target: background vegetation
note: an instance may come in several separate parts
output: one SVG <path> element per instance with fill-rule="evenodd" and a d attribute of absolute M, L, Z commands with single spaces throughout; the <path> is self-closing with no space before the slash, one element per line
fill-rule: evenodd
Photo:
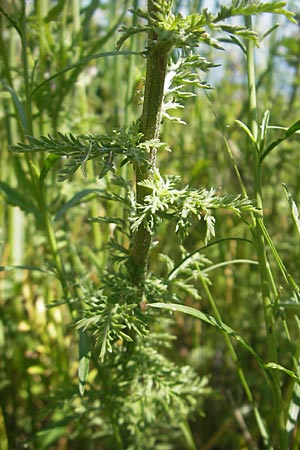
<path fill-rule="evenodd" d="M 123 187 L 109 175 L 98 180 L 99 166 L 83 163 L 82 170 L 71 176 L 71 182 L 61 182 L 56 175 L 63 163 L 56 155 L 44 153 L 15 153 L 8 148 L 26 140 L 25 136 L 57 136 L 58 132 L 76 135 L 109 133 L 114 129 L 130 125 L 140 117 L 145 61 L 139 54 L 145 47 L 145 35 L 136 34 L 123 46 L 119 55 L 114 55 L 120 25 L 135 26 L 143 21 L 128 12 L 128 7 L 145 8 L 144 1 L 78 1 L 1 1 L 0 30 L 1 80 L 0 225 L 1 284 L 0 293 L 0 449 L 77 449 L 146 448 L 144 441 L 118 442 L 116 430 L 109 430 L 114 414 L 101 403 L 111 401 L 109 388 L 104 400 L 99 388 L 102 368 L 109 380 L 110 368 L 99 366 L 99 351 L 91 351 L 85 334 L 75 328 L 74 321 L 80 319 L 85 298 L 100 285 L 110 261 L 112 247 L 107 246 L 122 222 L 108 223 L 90 218 L 122 217 L 127 208 L 109 199 L 113 192 L 122 195 Z M 202 45 L 200 54 L 219 66 L 200 74 L 213 89 L 196 89 L 197 96 L 186 99 L 181 115 L 187 126 L 163 120 L 162 139 L 173 151 L 159 151 L 160 173 L 180 176 L 192 188 L 221 188 L 221 194 L 241 194 L 241 187 L 232 159 L 236 164 L 250 199 L 256 196 L 253 180 L 251 143 L 248 134 L 235 121 L 242 121 L 252 130 L 246 59 L 241 47 L 229 39 L 221 38 L 225 51 Z M 171 424 L 151 422 L 157 427 L 155 433 L 139 422 L 131 426 L 143 433 L 151 448 L 171 448 L 224 449 L 263 448 L 263 437 L 253 414 L 253 407 L 238 377 L 237 367 L 222 332 L 188 315 L 176 314 L 174 321 L 161 312 L 161 339 L 170 341 L 163 353 L 180 367 L 190 367 L 200 376 L 197 405 L 190 399 L 182 410 L 187 419 L 186 427 L 176 424 L 177 403 L 170 403 Z M 241 218 L 219 209 L 216 214 L 215 245 L 206 246 L 203 221 L 193 221 L 187 238 L 176 235 L 172 223 L 163 223 L 155 237 L 160 242 L 151 252 L 149 270 L 162 280 L 167 276 L 166 255 L 177 264 L 186 256 L 202 248 L 200 262 L 202 279 L 187 271 L 184 276 L 191 276 L 191 286 L 177 286 L 183 304 L 217 317 L 212 305 L 216 305 L 222 321 L 238 332 L 265 362 L 269 362 L 266 347 L 266 331 L 256 252 L 251 243 L 253 227 L 248 216 Z M 299 306 L 290 291 L 299 292 L 300 268 L 299 223 L 296 208 L 300 203 L 300 175 L 299 138 L 296 130 L 265 158 L 262 177 L 265 224 L 276 248 L 267 245 L 267 255 L 276 285 L 276 322 L 279 364 L 299 374 Z M 269 28 L 274 28 L 256 51 L 256 81 L 259 125 L 266 110 L 270 111 L 268 144 L 284 136 L 284 131 L 299 121 L 300 47 L 300 27 L 283 16 L 262 14 L 253 18 L 253 28 L 262 38 Z M 241 367 L 266 423 L 273 424 L 272 391 L 255 358 L 232 340 Z M 283 407 L 287 414 L 295 384 L 289 373 L 280 371 L 280 383 L 286 402 Z M 186 15 L 203 10 L 204 2 L 177 0 L 172 9 Z M 84 386 L 79 384 L 78 367 L 84 372 L 83 358 L 87 353 L 92 359 Z M 293 427 L 289 448 L 299 448 L 299 424 Z M 131 165 L 121 168 L 123 178 L 132 179 Z M 291 1 L 287 8 L 299 15 L 299 4 Z M 209 2 L 209 9 L 215 14 L 220 2 Z M 152 432 L 163 436 L 159 443 L 151 441 Z M 209 275 L 210 283 L 203 282 L 204 274 Z M 187 375 L 182 385 L 193 381 Z M 174 369 L 168 366 L 170 380 Z M 284 304 L 293 303 L 288 310 Z"/>

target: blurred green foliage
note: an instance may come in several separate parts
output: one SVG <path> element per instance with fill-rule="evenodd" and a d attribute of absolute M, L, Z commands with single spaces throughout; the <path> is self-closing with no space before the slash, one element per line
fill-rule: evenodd
<path fill-rule="evenodd" d="M 107 52 L 114 52 L 121 23 L 129 27 L 137 26 L 138 18 L 127 12 L 128 7 L 143 7 L 143 1 L 103 1 L 75 2 L 38 0 L 34 3 L 18 2 L 2 1 L 0 13 L 1 101 L 0 122 L 0 246 L 1 264 L 0 281 L 0 450 L 43 449 L 109 449 L 111 430 L 98 412 L 104 397 L 110 394 L 97 391 L 100 385 L 97 361 L 93 361 L 82 398 L 78 390 L 78 336 L 70 325 L 73 317 L 80 308 L 76 293 L 84 293 L 87 286 L 98 287 L 111 250 L 104 247 L 113 235 L 118 225 L 87 221 L 87 217 L 119 216 L 118 205 L 101 194 L 116 188 L 108 178 L 98 179 L 98 164 L 86 166 L 86 174 L 71 174 L 73 183 L 60 183 L 51 168 L 60 169 L 64 166 L 60 160 L 41 154 L 35 155 L 32 162 L 9 151 L 8 147 L 24 140 L 26 133 L 37 136 L 58 133 L 106 133 L 117 127 L 128 126 L 140 116 L 145 65 L 141 55 L 98 56 Z M 161 150 L 159 165 L 162 173 L 179 176 L 193 189 L 219 187 L 224 194 L 240 194 L 240 187 L 226 148 L 227 141 L 249 194 L 253 194 L 250 142 L 235 120 L 248 122 L 248 101 L 243 50 L 234 42 L 224 42 L 225 53 L 202 45 L 201 55 L 211 61 L 223 64 L 202 77 L 214 89 L 197 91 L 197 96 L 187 100 L 182 116 L 187 126 L 164 120 L 162 140 L 172 148 L 172 153 Z M 204 397 L 201 407 L 205 416 L 196 415 L 189 420 L 197 450 L 262 448 L 258 431 L 221 333 L 188 316 L 176 315 L 176 322 L 171 324 L 172 342 L 164 352 L 181 366 L 189 365 L 202 377 L 208 376 L 215 395 Z M 270 143 L 282 136 L 284 131 L 275 127 L 288 128 L 299 119 L 300 49 L 300 27 L 281 17 L 281 25 L 263 40 L 257 52 L 257 88 L 260 123 L 266 109 L 271 110 L 269 137 Z M 286 183 L 296 205 L 300 206 L 300 176 L 299 137 L 297 133 L 271 152 L 265 162 L 263 180 L 265 223 L 288 272 L 298 283 L 300 278 L 299 258 L 300 254 L 299 237 L 282 183 Z M 255 265 L 243 263 L 212 268 L 209 274 L 213 294 L 224 321 L 237 331 L 262 357 L 267 353 L 258 273 Z M 215 264 L 226 261 L 255 259 L 249 228 L 239 219 L 225 210 L 217 213 L 216 236 L 221 242 L 202 251 L 202 255 Z M 167 254 L 176 264 L 188 254 L 204 246 L 205 234 L 202 224 L 194 220 L 189 238 L 181 240 L 171 223 L 161 225 L 159 242 L 152 250 L 150 270 L 163 278 L 166 274 L 166 263 L 160 255 Z M 271 416 L 269 390 L 256 362 L 242 348 L 237 348 L 239 358 L 255 397 L 265 417 Z M 299 324 L 290 312 L 290 341 L 286 336 L 282 322 L 278 321 L 281 363 L 289 366 L 299 335 Z M 159 449 L 182 449 L 185 445 L 177 427 L 171 435 L 164 435 L 168 425 L 157 420 L 157 427 L 162 436 Z M 202 298 L 195 298 L 192 291 L 180 291 L 185 304 L 212 313 L 200 283 L 195 281 Z M 58 254 L 63 259 L 73 297 L 66 302 L 55 260 Z M 57 248 L 49 249 L 49 240 L 45 236 L 46 223 L 40 207 L 45 199 L 54 228 Z M 283 277 L 269 251 L 270 260 L 281 293 L 280 302 L 288 301 L 291 293 L 285 286 Z M 186 13 L 200 11 L 203 1 L 177 1 L 173 7 Z M 124 50 L 139 52 L 143 50 L 145 37 L 138 35 L 126 42 Z M 255 27 L 261 37 L 274 23 L 265 22 L 263 15 L 256 18 Z M 41 191 L 28 180 L 35 169 L 40 175 Z M 120 395 L 117 406 L 124 416 L 132 412 Z M 156 445 L 147 427 L 138 427 L 149 442 L 149 449 Z M 289 395 L 292 388 L 289 377 L 283 376 L 284 391 Z M 148 351 L 148 365 L 159 364 L 158 356 Z M 300 14 L 296 1 L 291 3 L 290 9 Z M 123 168 L 123 176 L 131 175 L 131 166 Z M 104 367 L 104 378 L 110 376 L 108 368 Z M 176 422 L 176 402 L 172 414 Z M 174 374 L 170 365 L 170 384 Z"/>

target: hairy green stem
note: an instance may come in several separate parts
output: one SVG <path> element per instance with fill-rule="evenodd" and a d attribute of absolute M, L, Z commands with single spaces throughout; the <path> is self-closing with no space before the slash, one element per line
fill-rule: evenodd
<path fill-rule="evenodd" d="M 144 98 L 143 109 L 140 128 L 143 135 L 143 140 L 159 139 L 160 131 L 161 115 L 164 91 L 164 85 L 167 68 L 168 56 L 171 49 L 169 42 L 160 42 L 151 30 L 148 37 L 148 52 Z M 135 233 L 133 237 L 131 249 L 132 271 L 132 279 L 135 284 L 140 284 L 144 280 L 146 272 L 149 252 L 151 241 L 151 234 L 145 225 L 141 224 Z M 143 204 L 145 197 L 149 194 L 149 190 L 139 184 L 140 182 L 153 177 L 156 166 L 156 149 L 152 148 L 148 160 L 142 165 L 135 165 L 136 183 L 136 199 L 138 204 Z M 148 10 L 150 14 L 154 12 L 156 7 L 153 0 L 148 0 Z"/>
<path fill-rule="evenodd" d="M 263 230 L 263 217 L 258 217 L 254 220 L 257 254 L 261 284 L 261 288 L 265 321 L 266 326 L 268 355 L 269 361 L 276 363 L 278 362 L 277 345 L 277 339 L 275 327 L 275 322 L 271 298 L 272 292 L 270 280 L 271 275 L 267 258 Z M 247 68 L 249 96 L 249 116 L 251 131 L 257 143 L 258 140 L 257 104 L 255 71 L 254 50 L 254 45 L 252 41 L 248 39 L 247 46 Z M 275 370 L 272 377 L 274 382 L 272 388 L 274 407 L 276 419 L 276 430 L 278 437 L 278 448 L 281 450 L 287 450 L 288 446 L 287 441 L 287 434 L 285 428 L 285 421 L 279 375 Z M 261 167 L 259 160 L 258 146 L 253 146 L 254 187 L 257 206 L 263 213 Z M 246 27 L 252 29 L 252 23 L 251 16 L 246 17 Z"/>

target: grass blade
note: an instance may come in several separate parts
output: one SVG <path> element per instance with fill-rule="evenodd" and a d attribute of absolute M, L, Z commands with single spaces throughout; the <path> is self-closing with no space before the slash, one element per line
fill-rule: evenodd
<path fill-rule="evenodd" d="M 237 340 L 248 352 L 252 354 L 262 368 L 265 370 L 265 366 L 261 358 L 249 344 L 235 331 L 230 327 L 223 322 L 218 320 L 217 319 L 194 308 L 183 305 L 174 304 L 172 303 L 168 304 L 162 303 L 154 303 L 147 305 L 150 307 L 159 308 L 177 312 L 181 312 L 187 314 L 207 323 L 215 327 L 229 336 Z"/>
<path fill-rule="evenodd" d="M 300 120 L 296 121 L 291 127 L 287 129 L 283 137 L 279 138 L 271 143 L 264 151 L 261 155 L 260 158 L 260 164 L 261 164 L 268 154 L 282 142 L 287 139 L 291 136 L 296 133 L 300 130 Z"/>
<path fill-rule="evenodd" d="M 295 202 L 293 199 L 293 198 L 285 183 L 283 183 L 283 187 L 286 193 L 287 198 L 290 206 L 293 218 L 299 234 L 300 236 L 300 216 L 299 211 Z"/>
<path fill-rule="evenodd" d="M 79 365 L 78 369 L 79 387 L 80 396 L 84 396 L 85 385 L 89 372 L 89 365 L 91 354 L 90 346 L 90 342 L 87 333 L 79 329 Z"/>

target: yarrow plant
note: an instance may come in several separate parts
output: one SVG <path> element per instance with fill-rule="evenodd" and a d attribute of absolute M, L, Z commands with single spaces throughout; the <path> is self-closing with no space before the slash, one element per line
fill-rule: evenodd
<path fill-rule="evenodd" d="M 276 359 L 267 367 L 259 356 L 242 338 L 223 322 L 209 291 L 209 279 L 204 269 L 211 263 L 200 254 L 189 255 L 183 250 L 183 260 L 175 262 L 166 255 L 161 255 L 169 274 L 162 280 L 149 266 L 154 239 L 159 240 L 161 226 L 167 222 L 174 223 L 175 232 L 186 239 L 194 219 L 205 224 L 204 247 L 215 236 L 216 210 L 225 209 L 240 217 L 246 215 L 253 221 L 253 227 L 263 230 L 263 209 L 258 196 L 252 200 L 246 195 L 224 193 L 215 187 L 208 188 L 184 186 L 179 177 L 161 174 L 158 163 L 161 152 L 172 150 L 161 139 L 162 120 L 184 123 L 180 113 L 186 99 L 197 95 L 198 90 L 211 88 L 200 75 L 217 66 L 201 55 L 203 44 L 217 50 L 222 50 L 221 35 L 245 48 L 239 39 L 245 39 L 253 45 L 258 44 L 259 37 L 250 25 L 229 25 L 226 20 L 235 16 L 250 16 L 264 12 L 284 15 L 291 19 L 292 15 L 284 7 L 286 2 L 232 1 L 231 6 L 222 6 L 215 16 L 207 10 L 186 16 L 173 12 L 172 1 L 148 0 L 147 10 L 131 9 L 139 23 L 130 27 L 122 26 L 116 52 L 135 35 L 144 33 L 147 40 L 145 48 L 138 54 L 146 60 L 146 72 L 141 116 L 130 126 L 109 130 L 106 135 L 62 133 L 38 137 L 27 134 L 26 141 L 10 148 L 15 152 L 24 153 L 29 157 L 36 152 L 43 152 L 48 155 L 40 172 L 33 170 L 32 177 L 40 186 L 50 170 L 61 159 L 64 166 L 58 170 L 58 181 L 71 180 L 76 171 L 81 169 L 84 176 L 88 174 L 87 165 L 93 160 L 98 178 L 108 177 L 115 191 L 97 190 L 98 201 L 117 203 L 122 209 L 122 215 L 90 217 L 92 223 L 107 223 L 113 230 L 110 241 L 105 244 L 109 259 L 96 287 L 72 285 L 55 249 L 56 272 L 64 287 L 64 301 L 71 306 L 75 328 L 79 331 L 79 389 L 81 395 L 99 399 L 97 405 L 91 400 L 89 414 L 96 408 L 105 448 L 132 449 L 174 448 L 176 436 L 180 436 L 183 448 L 196 448 L 188 421 L 201 407 L 203 396 L 211 394 L 206 377 L 201 377 L 188 366 L 180 367 L 167 357 L 167 350 L 172 344 L 170 333 L 171 316 L 162 314 L 163 309 L 185 312 L 208 323 L 223 332 L 230 353 L 238 369 L 238 373 L 266 446 L 272 448 L 270 435 L 255 403 L 231 340 L 235 338 L 256 358 L 273 387 L 276 409 L 281 408 L 279 380 L 269 375 L 269 368 L 283 370 Z M 201 298 L 196 283 L 202 286 L 213 310 L 214 317 L 184 307 L 181 292 L 187 292 L 197 299 Z M 275 448 L 286 449 L 287 435 L 279 418 L 280 427 L 274 441 Z M 98 372 L 94 384 L 89 377 L 91 366 Z M 255 143 L 257 139 L 246 126 L 242 125 Z M 83 308 L 72 307 L 79 299 Z M 131 167 L 124 176 L 123 166 Z M 268 152 L 262 149 L 261 160 Z M 53 235 L 48 223 L 49 239 Z M 271 323 L 267 312 L 266 323 Z"/>

